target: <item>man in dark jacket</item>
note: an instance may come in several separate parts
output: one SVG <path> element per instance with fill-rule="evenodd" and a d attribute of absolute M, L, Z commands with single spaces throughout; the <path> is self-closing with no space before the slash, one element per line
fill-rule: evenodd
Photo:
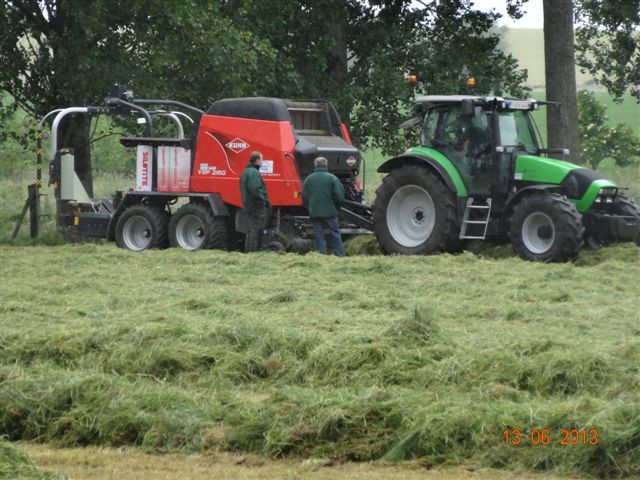
<path fill-rule="evenodd" d="M 240 188 L 242 199 L 243 211 L 249 216 L 249 229 L 246 235 L 245 244 L 245 252 L 250 252 L 258 250 L 261 233 L 265 227 L 265 221 L 268 209 L 270 204 L 264 181 L 259 171 L 263 161 L 263 155 L 256 151 L 251 153 L 248 164 L 240 179 Z"/>
<path fill-rule="evenodd" d="M 303 201 L 308 210 L 313 226 L 316 243 L 320 253 L 327 254 L 327 245 L 324 234 L 325 229 L 329 230 L 336 255 L 340 257 L 344 256 L 344 250 L 338 223 L 338 211 L 344 200 L 344 189 L 339 179 L 328 171 L 327 167 L 328 161 L 323 157 L 317 157 L 314 161 L 314 172 L 307 177 L 303 185 L 302 194 Z"/>

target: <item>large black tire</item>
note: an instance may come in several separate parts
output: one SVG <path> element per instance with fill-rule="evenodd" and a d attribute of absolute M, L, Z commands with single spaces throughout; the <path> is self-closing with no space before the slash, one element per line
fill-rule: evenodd
<path fill-rule="evenodd" d="M 227 217 L 215 217 L 211 209 L 208 205 L 201 203 L 191 203 L 181 207 L 173 216 L 169 225 L 169 240 L 171 245 L 175 247 L 180 247 L 186 250 L 211 249 L 228 249 L 229 245 L 229 231 Z"/>
<path fill-rule="evenodd" d="M 281 242 L 277 241 L 270 241 L 264 248 L 264 250 L 271 252 L 280 253 L 285 253 L 286 249 L 284 245 Z"/>
<path fill-rule="evenodd" d="M 624 216 L 632 216 L 640 219 L 640 208 L 636 202 L 622 194 L 618 194 L 614 199 L 612 210 L 613 214 Z"/>
<path fill-rule="evenodd" d="M 167 212 L 162 207 L 147 205 L 135 205 L 126 209 L 120 216 L 116 224 L 115 239 L 118 247 L 128 249 L 134 251 L 140 251 L 155 248 L 164 248 L 168 246 L 168 231 L 169 217 Z"/>
<path fill-rule="evenodd" d="M 533 261 L 552 262 L 561 262 L 575 259 L 584 243 L 583 239 L 585 230 L 582 221 L 582 217 L 573 204 L 563 195 L 552 193 L 541 193 L 524 197 L 515 207 L 510 222 L 510 236 L 513 248 L 522 258 Z"/>
<path fill-rule="evenodd" d="M 313 251 L 315 247 L 315 243 L 313 239 L 306 239 L 299 237 L 293 237 L 290 241 L 287 247 L 287 251 L 299 254 L 305 254 Z"/>
<path fill-rule="evenodd" d="M 617 232 L 612 228 L 603 229 L 596 225 L 587 225 L 587 242 L 590 247 L 596 249 L 610 244 L 619 240 Z M 618 194 L 614 199 L 613 204 L 610 204 L 608 209 L 605 210 L 605 213 L 622 216 L 640 218 L 640 208 L 636 202 L 622 194 Z"/>
<path fill-rule="evenodd" d="M 456 217 L 457 210 L 454 193 L 450 191 L 438 176 L 428 169 L 413 165 L 405 165 L 393 171 L 384 178 L 381 186 L 377 189 L 373 209 L 374 232 L 385 254 L 402 254 L 406 255 L 427 254 L 448 250 L 456 247 L 458 235 Z"/>

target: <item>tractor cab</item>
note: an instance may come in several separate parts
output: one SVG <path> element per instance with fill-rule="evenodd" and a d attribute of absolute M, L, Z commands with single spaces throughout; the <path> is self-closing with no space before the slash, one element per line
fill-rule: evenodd
<path fill-rule="evenodd" d="M 520 101 L 507 101 L 499 97 L 460 96 L 431 96 L 419 97 L 416 102 L 416 109 L 423 117 L 420 139 L 421 146 L 438 151 L 448 159 L 459 173 L 469 195 L 477 198 L 503 196 L 508 193 L 513 165 L 514 153 L 537 155 L 540 151 L 531 117 L 528 111 L 537 109 L 537 104 L 534 100 Z"/>

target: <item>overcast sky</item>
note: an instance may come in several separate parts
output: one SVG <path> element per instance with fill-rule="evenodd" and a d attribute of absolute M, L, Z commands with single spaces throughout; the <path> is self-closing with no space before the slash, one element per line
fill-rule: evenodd
<path fill-rule="evenodd" d="M 523 6 L 524 16 L 518 20 L 511 19 L 506 13 L 506 0 L 472 0 L 476 9 L 483 11 L 489 11 L 493 9 L 504 15 L 498 22 L 498 26 L 506 26 L 510 28 L 543 28 L 543 15 L 542 0 L 530 0 Z"/>

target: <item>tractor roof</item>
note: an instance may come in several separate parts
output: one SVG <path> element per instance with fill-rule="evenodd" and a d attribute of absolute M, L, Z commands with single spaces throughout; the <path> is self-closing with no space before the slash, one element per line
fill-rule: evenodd
<path fill-rule="evenodd" d="M 494 100 L 503 101 L 502 97 L 488 97 L 468 95 L 427 95 L 416 97 L 415 104 L 420 104 L 427 108 L 435 105 L 448 104 L 460 104 L 465 99 L 472 99 L 474 104 L 483 104 Z"/>
<path fill-rule="evenodd" d="M 442 105 L 454 105 L 459 104 L 468 99 L 472 101 L 474 105 L 481 106 L 492 105 L 496 108 L 502 110 L 533 110 L 537 109 L 540 103 L 533 99 L 523 100 L 508 99 L 498 96 L 487 96 L 461 95 L 427 95 L 417 97 L 414 103 L 414 107 L 418 110 L 426 110 L 435 106 Z"/>

